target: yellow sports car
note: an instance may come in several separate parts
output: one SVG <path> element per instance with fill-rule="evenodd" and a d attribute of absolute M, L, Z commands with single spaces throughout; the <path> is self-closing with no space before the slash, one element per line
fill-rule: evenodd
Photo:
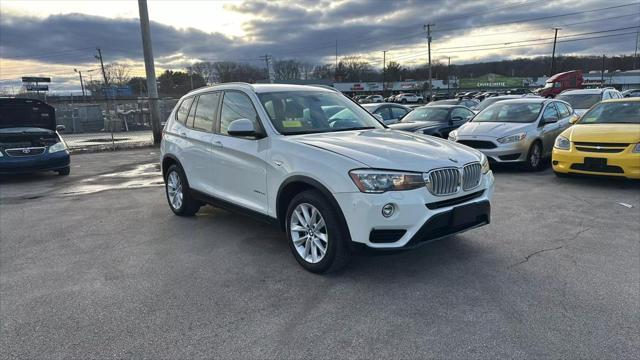
<path fill-rule="evenodd" d="M 586 113 L 572 126 L 564 131 L 556 138 L 552 155 L 552 164 L 554 172 L 560 177 L 570 173 L 613 176 L 640 179 L 640 98 L 624 99 L 606 100 L 594 106 Z"/>

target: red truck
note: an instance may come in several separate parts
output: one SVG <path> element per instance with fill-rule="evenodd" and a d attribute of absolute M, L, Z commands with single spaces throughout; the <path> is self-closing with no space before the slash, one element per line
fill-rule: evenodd
<path fill-rule="evenodd" d="M 539 90 L 538 94 L 543 97 L 548 98 L 552 98 L 559 94 L 563 91 L 569 89 L 578 89 L 582 88 L 583 82 L 582 70 L 573 70 L 570 71 L 559 73 L 552 76 L 547 80 L 545 86 Z"/>

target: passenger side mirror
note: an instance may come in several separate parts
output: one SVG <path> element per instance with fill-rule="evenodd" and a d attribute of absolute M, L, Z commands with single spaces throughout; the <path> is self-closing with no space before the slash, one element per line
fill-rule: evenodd
<path fill-rule="evenodd" d="M 254 126 L 254 124 L 251 120 L 244 118 L 232 121 L 229 125 L 227 132 L 231 136 L 240 136 L 238 137 L 254 136 L 258 135 Z"/>
<path fill-rule="evenodd" d="M 576 114 L 574 114 L 574 116 L 573 114 L 569 120 L 569 123 L 572 124 L 573 124 L 577 123 L 580 118 L 581 117 Z"/>
<path fill-rule="evenodd" d="M 543 124 L 549 124 L 558 122 L 559 119 L 555 116 L 551 116 L 543 119 Z"/>
<path fill-rule="evenodd" d="M 66 127 L 63 125 L 56 125 L 56 131 L 61 132 L 65 131 Z"/>

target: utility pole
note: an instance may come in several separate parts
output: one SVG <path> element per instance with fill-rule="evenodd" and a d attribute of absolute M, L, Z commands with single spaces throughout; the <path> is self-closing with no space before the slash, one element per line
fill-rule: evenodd
<path fill-rule="evenodd" d="M 383 84 L 382 88 L 383 96 L 385 96 L 386 84 L 386 54 L 387 50 L 383 51 Z"/>
<path fill-rule="evenodd" d="M 271 56 L 267 54 L 263 55 L 265 56 L 261 56 L 257 59 L 263 60 L 265 61 L 266 67 L 266 78 L 269 83 L 271 83 L 274 81 L 271 79 L 270 64 Z"/>
<path fill-rule="evenodd" d="M 147 81 L 147 91 L 149 100 L 151 120 L 151 124 L 153 135 L 154 144 L 159 144 L 161 141 L 160 114 L 157 85 L 151 38 L 147 2 L 146 0 L 138 0 L 141 31 L 145 64 L 145 68 Z"/>
<path fill-rule="evenodd" d="M 640 41 L 640 32 L 639 30 L 636 34 L 636 39 L 634 57 L 634 63 L 633 68 L 634 70 L 637 69 L 638 57 L 638 44 Z"/>
<path fill-rule="evenodd" d="M 104 93 L 105 101 L 106 113 L 106 117 L 108 124 L 108 128 L 110 129 L 112 144 L 112 149 L 115 150 L 115 143 L 113 131 L 113 122 L 111 118 L 108 93 L 109 85 L 108 80 L 104 66 L 103 59 L 100 48 L 96 48 L 98 55 L 94 57 L 100 61 L 101 68 L 105 85 L 103 93 Z"/>
<path fill-rule="evenodd" d="M 602 62 L 601 79 L 601 87 L 604 87 L 604 82 L 605 64 L 605 60 L 606 56 L 603 54 L 602 58 Z"/>
<path fill-rule="evenodd" d="M 83 99 L 84 100 L 85 95 L 85 91 L 83 83 L 82 73 L 76 69 L 74 67 L 74 71 L 78 73 L 79 75 L 81 86 L 82 93 Z"/>
<path fill-rule="evenodd" d="M 551 71 L 549 75 L 549 76 L 553 76 L 554 75 L 556 70 L 555 67 L 555 54 L 557 38 L 558 30 L 562 29 L 557 27 L 556 27 L 554 28 L 555 32 L 553 46 L 552 56 L 551 67 Z"/>
<path fill-rule="evenodd" d="M 431 102 L 432 98 L 432 77 L 431 56 L 431 43 L 432 39 L 431 34 L 431 27 L 435 25 L 433 24 L 428 24 L 424 25 L 424 27 L 427 31 L 428 49 L 428 68 L 429 98 L 427 102 Z"/>
<path fill-rule="evenodd" d="M 338 81 L 337 77 L 338 61 L 338 41 L 336 38 L 335 43 L 335 58 L 334 77 L 334 81 L 336 82 Z"/>
<path fill-rule="evenodd" d="M 448 57 L 447 77 L 447 96 L 450 97 L 450 80 L 451 82 L 450 75 L 450 70 L 451 64 L 450 59 L 452 58 Z"/>

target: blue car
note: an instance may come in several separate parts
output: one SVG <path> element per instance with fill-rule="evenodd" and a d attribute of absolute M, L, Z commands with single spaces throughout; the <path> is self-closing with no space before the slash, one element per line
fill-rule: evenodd
<path fill-rule="evenodd" d="M 55 112 L 53 107 L 39 100 L 20 98 L 0 98 L 0 174 L 28 173 L 40 171 L 54 171 L 61 175 L 70 175 L 70 156 L 66 144 L 57 131 L 64 131 L 64 125 L 56 125 Z"/>

